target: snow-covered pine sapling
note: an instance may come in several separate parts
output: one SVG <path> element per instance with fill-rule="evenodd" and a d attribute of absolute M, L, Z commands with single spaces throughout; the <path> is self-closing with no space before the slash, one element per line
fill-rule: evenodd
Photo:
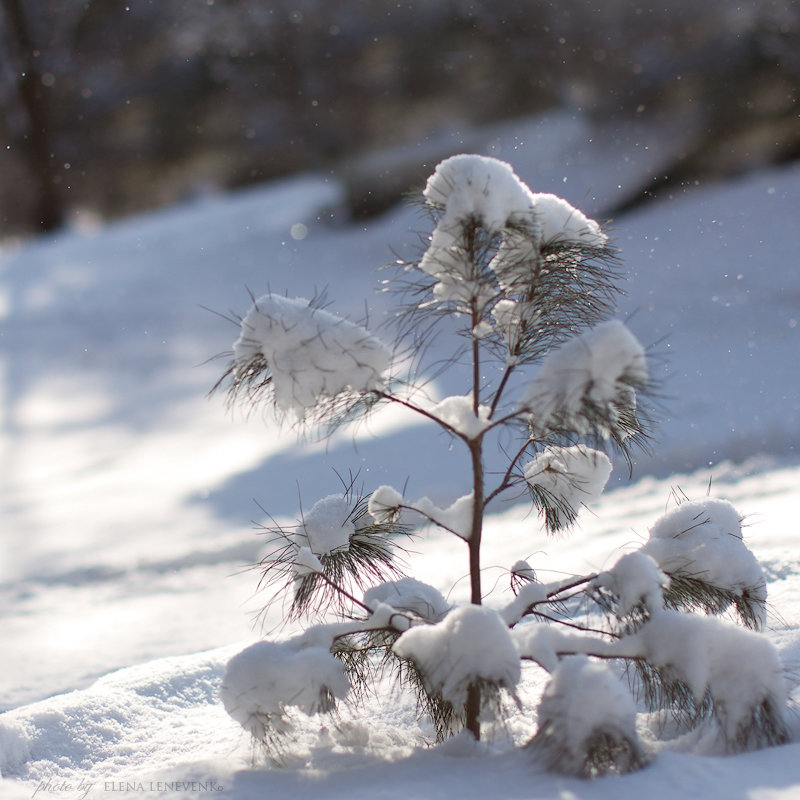
<path fill-rule="evenodd" d="M 510 566 L 508 601 L 484 606 L 481 557 L 485 514 L 503 500 L 529 499 L 519 517 L 537 511 L 545 533 L 565 532 L 576 522 L 580 509 L 600 496 L 612 471 L 611 455 L 632 458 L 632 449 L 646 442 L 648 428 L 641 401 L 651 385 L 645 350 L 624 323 L 611 318 L 621 279 L 617 257 L 600 226 L 558 196 L 532 192 L 504 161 L 463 154 L 439 163 L 423 193 L 434 227 L 418 260 L 401 263 L 386 287 L 398 292 L 398 307 L 383 338 L 323 308 L 322 302 L 265 295 L 243 316 L 224 383 L 232 401 L 272 406 L 278 418 L 336 426 L 382 405 L 401 405 L 460 444 L 471 476 L 461 495 L 443 508 L 426 496 L 414 498 L 389 485 L 362 491 L 351 477 L 341 493 L 326 496 L 301 513 L 296 527 L 267 526 L 269 552 L 259 565 L 288 621 L 310 616 L 318 623 L 288 640 L 258 643 L 231 660 L 221 689 L 225 707 L 257 740 L 272 747 L 289 732 L 296 714 L 326 712 L 342 697 L 355 697 L 387 670 L 416 692 L 420 710 L 432 720 L 439 740 L 465 728 L 480 739 L 483 719 L 504 714 L 504 693 L 523 703 L 520 661 L 532 661 L 550 675 L 538 709 L 538 731 L 530 746 L 551 768 L 585 776 L 636 768 L 647 761 L 647 749 L 638 738 L 636 719 L 641 708 L 671 714 L 678 725 L 712 727 L 724 749 L 735 750 L 783 741 L 786 692 L 776 651 L 758 631 L 764 623 L 766 594 L 761 568 L 743 542 L 740 515 L 723 501 L 683 502 L 654 524 L 647 543 L 605 572 L 546 582 L 525 560 Z M 404 575 L 397 557 L 403 536 L 439 529 L 463 547 L 470 603 L 451 606 L 438 589 Z M 464 380 L 462 394 L 432 397 L 430 375 L 445 369 Z M 489 453 L 507 459 L 498 473 L 486 468 Z M 442 360 L 441 341 L 449 335 L 453 346 Z"/>

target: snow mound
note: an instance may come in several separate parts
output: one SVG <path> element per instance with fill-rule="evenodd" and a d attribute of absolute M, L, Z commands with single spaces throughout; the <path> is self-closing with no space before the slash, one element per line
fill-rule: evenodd
<path fill-rule="evenodd" d="M 131 776 L 188 763 L 199 750 L 222 753 L 236 744 L 236 731 L 219 703 L 218 692 L 225 663 L 234 650 L 230 646 L 221 649 L 186 656 L 166 658 L 123 669 L 99 679 L 89 688 L 60 695 L 7 712 L 0 717 L 0 770 L 3 776 L 34 783 L 57 779 L 72 780 L 78 773 L 85 782 L 98 784 L 119 773 L 120 765 Z"/>

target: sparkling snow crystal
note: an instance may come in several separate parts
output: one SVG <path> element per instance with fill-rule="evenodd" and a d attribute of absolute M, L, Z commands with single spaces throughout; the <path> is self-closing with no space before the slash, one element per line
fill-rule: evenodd
<path fill-rule="evenodd" d="M 274 403 L 282 411 L 293 411 L 300 418 L 323 397 L 332 398 L 347 390 L 366 392 L 379 387 L 390 360 L 389 350 L 364 328 L 319 308 L 300 298 L 291 299 L 277 295 L 265 295 L 255 302 L 241 324 L 240 336 L 234 344 L 234 382 L 251 381 L 254 374 L 268 369 L 274 391 Z"/>

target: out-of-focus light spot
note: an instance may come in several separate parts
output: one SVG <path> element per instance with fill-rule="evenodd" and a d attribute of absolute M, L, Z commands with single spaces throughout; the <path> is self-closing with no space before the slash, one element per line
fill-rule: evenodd
<path fill-rule="evenodd" d="M 296 223 L 291 226 L 290 230 L 290 234 L 293 239 L 299 241 L 305 239 L 308 233 L 308 230 L 306 225 L 302 223 Z"/>

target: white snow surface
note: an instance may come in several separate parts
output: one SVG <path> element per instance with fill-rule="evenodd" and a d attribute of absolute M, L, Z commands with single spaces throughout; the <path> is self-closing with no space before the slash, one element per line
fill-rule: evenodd
<path fill-rule="evenodd" d="M 344 191 L 330 175 L 308 175 L 107 225 L 0 245 L 0 509 L 3 525 L 0 577 L 2 675 L 0 681 L 0 795 L 4 798 L 138 798 L 163 795 L 175 798 L 372 798 L 378 784 L 387 797 L 615 800 L 690 798 L 789 800 L 800 792 L 800 724 L 790 715 L 790 745 L 722 759 L 693 753 L 683 740 L 660 746 L 648 769 L 620 778 L 584 781 L 545 774 L 503 734 L 465 756 L 422 744 L 429 732 L 417 726 L 413 699 L 383 694 L 360 708 L 344 703 L 335 726 L 313 717 L 279 770 L 264 762 L 223 706 L 218 693 L 230 657 L 280 626 L 276 612 L 253 624 L 264 601 L 253 570 L 263 540 L 249 522 L 267 523 L 253 499 L 286 526 L 295 524 L 301 497 L 322 496 L 341 487 L 332 469 L 360 468 L 367 487 L 408 484 L 408 497 L 426 493 L 444 508 L 465 491 L 457 457 L 429 428 L 391 411 L 324 445 L 299 442 L 256 413 L 226 412 L 224 400 L 205 396 L 224 368 L 210 357 L 229 348 L 237 329 L 203 308 L 247 310 L 247 287 L 302 296 L 326 285 L 335 311 L 359 319 L 367 298 L 375 321 L 385 313 L 386 296 L 371 297 L 375 268 L 418 243 L 419 215 L 405 207 L 354 226 L 328 224 Z M 542 580 L 607 569 L 621 554 L 644 543 L 676 487 L 692 499 L 724 497 L 746 516 L 748 544 L 763 567 L 769 598 L 766 637 L 781 658 L 788 693 L 796 705 L 800 656 L 799 488 L 800 382 L 793 368 L 800 341 L 798 238 L 794 221 L 800 169 L 790 164 L 717 185 L 676 189 L 673 196 L 614 219 L 614 234 L 630 276 L 621 310 L 636 337 L 660 357 L 653 365 L 666 393 L 652 456 L 637 456 L 633 483 L 617 478 L 570 538 L 547 540 L 536 518 L 515 505 L 494 507 L 485 530 L 487 603 L 504 606 L 509 566 L 524 557 Z M 531 188 L 562 193 L 598 218 L 625 197 L 682 141 L 663 128 L 642 131 L 640 120 L 605 132 L 571 111 L 461 136 L 508 160 Z M 437 589 L 451 603 L 465 601 L 466 547 L 449 535 L 430 533 L 409 557 L 409 574 Z M 516 688 L 526 708 L 535 707 L 546 681 L 544 670 L 529 664 Z M 519 745 L 536 732 L 531 713 L 512 713 L 506 732 Z M 437 397 L 459 395 L 465 387 L 441 377 Z M 309 230 L 302 242 L 290 236 L 299 221 Z"/>

